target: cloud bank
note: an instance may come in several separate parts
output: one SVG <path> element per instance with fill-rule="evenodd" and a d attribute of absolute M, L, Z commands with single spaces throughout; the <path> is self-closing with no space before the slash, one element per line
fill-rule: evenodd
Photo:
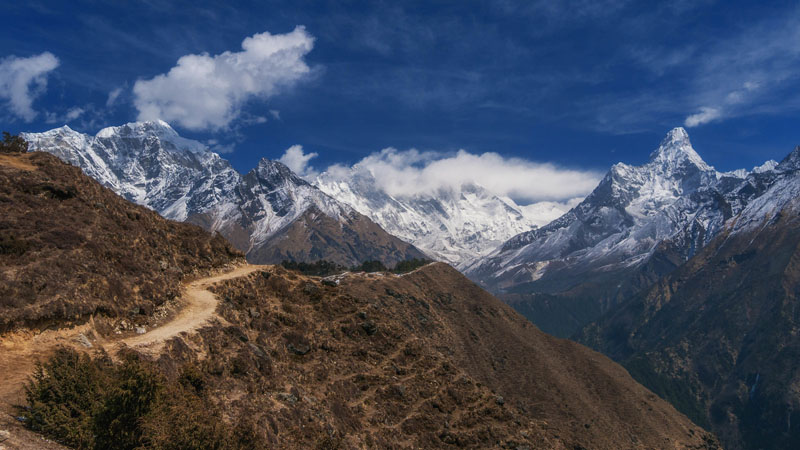
<path fill-rule="evenodd" d="M 461 150 L 455 153 L 423 152 L 413 149 L 401 151 L 391 147 L 363 158 L 351 168 L 340 165 L 334 165 L 328 168 L 324 176 L 334 179 L 348 177 L 354 171 L 367 171 L 374 177 L 379 188 L 391 195 L 400 197 L 432 194 L 441 189 L 460 190 L 464 184 L 476 183 L 498 196 L 511 198 L 519 204 L 526 205 L 544 201 L 563 202 L 587 195 L 599 182 L 602 174 L 592 171 L 563 168 L 552 164 L 535 162 L 520 158 L 508 158 L 492 152 L 477 154 Z"/>
<path fill-rule="evenodd" d="M 293 85 L 312 71 L 303 58 L 313 49 L 314 39 L 301 25 L 289 33 L 275 35 L 265 32 L 244 39 L 240 53 L 227 51 L 218 55 L 211 56 L 206 53 L 185 55 L 178 59 L 177 64 L 165 74 L 160 74 L 149 80 L 138 80 L 133 87 L 134 104 L 138 111 L 138 120 L 149 120 L 162 119 L 192 130 L 214 130 L 226 127 L 239 116 L 245 103 L 253 99 L 266 99 Z"/>
<path fill-rule="evenodd" d="M 59 59 L 49 52 L 44 53 L 26 58 L 13 56 L 0 60 L 0 99 L 6 100 L 13 114 L 27 122 L 31 122 L 37 115 L 32 106 L 34 100 L 45 91 L 47 83 L 47 75 L 59 66 Z"/>

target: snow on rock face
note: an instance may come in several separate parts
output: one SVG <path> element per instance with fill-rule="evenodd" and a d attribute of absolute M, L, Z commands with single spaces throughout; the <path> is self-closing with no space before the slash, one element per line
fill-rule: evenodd
<path fill-rule="evenodd" d="M 790 156 L 778 165 L 768 162 L 750 172 L 742 170 L 722 174 L 704 162 L 692 146 L 684 128 L 675 128 L 669 132 L 660 145 L 651 155 L 648 163 L 638 167 L 620 163 L 613 166 L 594 191 L 581 203 L 564 215 L 544 227 L 514 236 L 489 256 L 466 267 L 467 274 L 488 286 L 500 289 L 542 280 L 568 278 L 580 279 L 583 274 L 637 266 L 645 262 L 660 242 L 670 241 L 682 247 L 682 257 L 689 258 L 725 227 L 726 222 L 745 208 L 752 199 L 763 194 L 775 180 L 776 172 L 800 165 L 800 156 L 796 161 Z"/>
<path fill-rule="evenodd" d="M 772 170 L 754 170 L 752 174 L 748 176 L 741 190 L 744 196 L 748 194 L 751 198 L 738 216 L 732 220 L 730 225 L 731 233 L 740 233 L 762 226 L 770 221 L 779 219 L 780 215 L 792 212 L 796 213 L 800 206 L 800 145 L 778 164 L 771 164 Z"/>
<path fill-rule="evenodd" d="M 234 201 L 235 192 L 240 176 L 227 162 L 214 153 L 207 150 L 201 143 L 179 137 L 175 131 L 164 122 L 150 122 L 132 123 L 118 127 L 105 128 L 93 137 L 79 133 L 64 127 L 42 133 L 23 133 L 22 137 L 29 142 L 31 150 L 51 153 L 65 161 L 82 168 L 85 173 L 113 190 L 128 200 L 148 207 L 173 220 L 183 221 L 193 214 L 205 213 L 219 204 Z"/>
<path fill-rule="evenodd" d="M 536 228 L 535 222 L 524 215 L 520 207 L 511 200 L 499 198 L 477 184 L 465 184 L 457 189 L 440 189 L 435 192 L 394 197 L 382 189 L 369 170 L 357 164 L 344 174 L 323 173 L 314 182 L 321 190 L 365 215 L 392 234 L 414 245 L 435 259 L 446 261 L 459 267 L 488 253 L 513 235 Z"/>
<path fill-rule="evenodd" d="M 180 137 L 165 121 L 130 123 L 122 126 L 105 128 L 94 137 L 79 133 L 66 126 L 41 133 L 23 133 L 22 137 L 29 142 L 30 150 L 48 152 L 82 169 L 85 173 L 130 201 L 149 207 L 167 218 L 182 221 L 203 215 L 208 229 L 215 231 L 231 230 L 238 227 L 247 231 L 251 248 L 266 240 L 313 206 L 337 220 L 346 220 L 352 210 L 298 177 L 283 164 L 265 159 L 247 175 L 242 176 L 228 162 L 206 148 L 202 143 Z"/>

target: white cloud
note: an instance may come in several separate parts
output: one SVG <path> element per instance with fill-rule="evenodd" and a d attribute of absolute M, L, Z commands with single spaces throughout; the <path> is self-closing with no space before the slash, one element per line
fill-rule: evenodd
<path fill-rule="evenodd" d="M 74 107 L 70 109 L 69 109 L 65 115 L 65 121 L 68 122 L 72 121 L 78 118 L 83 115 L 85 112 L 84 108 L 78 107 Z"/>
<path fill-rule="evenodd" d="M 28 122 L 32 121 L 37 115 L 32 106 L 34 99 L 45 91 L 47 83 L 47 75 L 59 65 L 59 59 L 49 52 L 44 53 L 26 58 L 10 56 L 0 61 L 0 98 L 7 100 L 12 113 Z"/>
<path fill-rule="evenodd" d="M 110 107 L 114 105 L 123 91 L 123 87 L 119 87 L 109 92 L 109 94 L 106 103 L 106 107 Z"/>
<path fill-rule="evenodd" d="M 685 126 L 690 127 L 694 127 L 715 121 L 721 120 L 736 114 L 736 107 L 741 104 L 751 101 L 754 95 L 760 88 L 760 83 L 752 81 L 746 81 L 738 88 L 728 92 L 723 101 L 717 106 L 712 107 L 708 106 L 701 107 L 699 112 L 688 116 L 684 122 Z"/>
<path fill-rule="evenodd" d="M 534 203 L 520 207 L 522 214 L 533 221 L 536 226 L 543 226 L 558 218 L 582 201 L 584 197 L 577 197 L 561 202 L 545 201 Z"/>
<path fill-rule="evenodd" d="M 559 167 L 553 164 L 535 162 L 519 158 L 508 158 L 495 153 L 474 154 L 461 150 L 454 154 L 447 154 L 436 152 L 420 152 L 415 149 L 400 151 L 391 147 L 365 157 L 354 166 L 354 170 L 367 170 L 372 174 L 381 189 L 393 196 L 423 195 L 441 189 L 460 189 L 463 184 L 477 183 L 496 195 L 511 198 L 516 202 L 524 205 L 542 201 L 561 202 L 587 195 L 599 182 L 600 174 L 593 171 L 578 170 Z M 348 170 L 341 166 L 331 166 L 326 175 L 335 178 L 344 176 Z"/>
<path fill-rule="evenodd" d="M 318 156 L 316 152 L 305 153 L 301 145 L 293 145 L 285 151 L 285 153 L 277 160 L 284 164 L 299 176 L 302 178 L 311 179 L 315 178 L 318 174 L 318 172 L 308 165 L 310 160 Z"/>
<path fill-rule="evenodd" d="M 218 55 L 211 56 L 206 53 L 182 56 L 168 73 L 159 75 L 149 80 L 137 80 L 133 89 L 135 105 L 139 112 L 138 120 L 162 119 L 195 130 L 224 128 L 240 115 L 242 108 L 247 101 L 255 98 L 266 99 L 297 82 L 312 71 L 303 59 L 313 49 L 314 39 L 301 25 L 289 33 L 273 35 L 265 32 L 244 39 L 240 53 L 227 51 Z"/>
<path fill-rule="evenodd" d="M 699 112 L 688 116 L 685 120 L 685 126 L 690 127 L 694 127 L 708 123 L 712 121 L 717 120 L 722 116 L 721 112 L 719 108 L 707 107 L 701 107 Z"/>
<path fill-rule="evenodd" d="M 235 143 L 224 144 L 220 143 L 217 139 L 210 139 L 206 141 L 206 144 L 211 151 L 220 154 L 227 154 L 232 153 L 235 149 Z"/>

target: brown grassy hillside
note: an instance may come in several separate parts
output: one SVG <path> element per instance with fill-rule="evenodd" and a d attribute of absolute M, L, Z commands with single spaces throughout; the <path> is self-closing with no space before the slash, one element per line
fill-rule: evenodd
<path fill-rule="evenodd" d="M 42 324 L 50 320 L 79 319 L 95 312 L 115 316 L 152 312 L 153 307 L 179 294 L 181 279 L 193 273 L 225 265 L 241 257 L 223 238 L 214 236 L 195 226 L 167 221 L 148 209 L 131 204 L 81 173 L 80 169 L 63 163 L 54 156 L 38 152 L 29 154 L 9 153 L 0 155 L 0 290 L 0 332 L 16 325 Z"/>
<path fill-rule="evenodd" d="M 338 286 L 276 268 L 226 282 L 214 289 L 223 301 L 220 313 L 233 325 L 207 328 L 188 342 L 173 339 L 159 363 L 165 371 L 177 374 L 186 364 L 202 366 L 209 392 L 233 420 L 250 419 L 267 443 L 279 448 L 309 448 L 331 442 L 346 448 L 567 448 L 714 448 L 715 440 L 663 401 L 633 381 L 622 368 L 601 355 L 572 342 L 546 336 L 519 315 L 445 264 L 433 264 L 406 276 L 375 274 L 345 275 Z"/>

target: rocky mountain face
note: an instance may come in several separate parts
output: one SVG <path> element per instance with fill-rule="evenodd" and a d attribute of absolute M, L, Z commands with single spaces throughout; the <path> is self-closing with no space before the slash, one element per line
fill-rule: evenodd
<path fill-rule="evenodd" d="M 624 364 L 634 377 L 671 402 L 697 422 L 712 428 L 729 449 L 800 448 L 800 337 L 800 309 L 798 305 L 800 284 L 800 146 L 774 168 L 749 174 L 732 194 L 732 199 L 749 199 L 742 210 L 728 222 L 712 241 L 687 262 L 647 290 L 631 298 L 583 330 L 578 337 L 583 342 L 603 351 Z"/>
<path fill-rule="evenodd" d="M 47 152 L 81 168 L 85 173 L 132 202 L 149 207 L 169 219 L 192 222 L 224 235 L 238 248 L 246 252 L 250 261 L 259 263 L 278 262 L 277 258 L 293 258 L 302 261 L 328 259 L 346 265 L 355 265 L 367 259 L 378 259 L 390 265 L 402 260 L 424 256 L 415 247 L 390 235 L 352 208 L 332 198 L 297 176 L 281 163 L 264 159 L 249 173 L 241 175 L 225 160 L 198 142 L 182 138 L 164 121 L 135 123 L 103 129 L 94 137 L 72 131 L 67 126 L 42 133 L 23 133 L 23 138 L 29 142 L 31 150 Z M 295 229 L 292 240 L 305 242 L 304 249 L 290 252 L 281 249 L 279 244 L 287 242 L 284 232 Z M 337 245 L 328 245 L 328 241 L 335 241 Z"/>
<path fill-rule="evenodd" d="M 685 129 L 677 128 L 669 132 L 661 144 L 651 155 L 648 163 L 638 167 L 620 163 L 613 166 L 593 192 L 582 202 L 560 218 L 541 228 L 514 236 L 486 258 L 477 261 L 466 268 L 466 273 L 513 305 L 544 330 L 562 336 L 569 336 L 607 311 L 623 299 L 647 287 L 698 252 L 722 230 L 726 221 L 741 211 L 750 200 L 762 194 L 773 176 L 775 162 L 770 162 L 750 172 L 744 171 L 721 173 L 705 163 L 692 147 Z"/>
<path fill-rule="evenodd" d="M 197 226 L 165 220 L 149 209 L 129 203 L 73 167 L 50 155 L 36 152 L 0 156 L 0 319 L 0 332 L 20 326 L 45 326 L 58 321 L 84 321 L 94 314 L 131 320 L 130 315 L 150 314 L 156 308 L 179 295 L 183 278 L 238 262 L 243 262 L 243 255 L 234 249 L 221 236 L 214 236 Z"/>
<path fill-rule="evenodd" d="M 313 183 L 323 191 L 346 204 L 368 217 L 392 234 L 401 238 L 429 254 L 433 259 L 445 261 L 457 267 L 462 267 L 478 258 L 485 256 L 512 236 L 536 228 L 536 220 L 525 215 L 522 208 L 508 198 L 500 198 L 479 185 L 472 183 L 455 188 L 440 188 L 435 192 L 416 194 L 392 195 L 382 188 L 368 168 L 357 164 L 345 172 L 323 173 Z"/>

